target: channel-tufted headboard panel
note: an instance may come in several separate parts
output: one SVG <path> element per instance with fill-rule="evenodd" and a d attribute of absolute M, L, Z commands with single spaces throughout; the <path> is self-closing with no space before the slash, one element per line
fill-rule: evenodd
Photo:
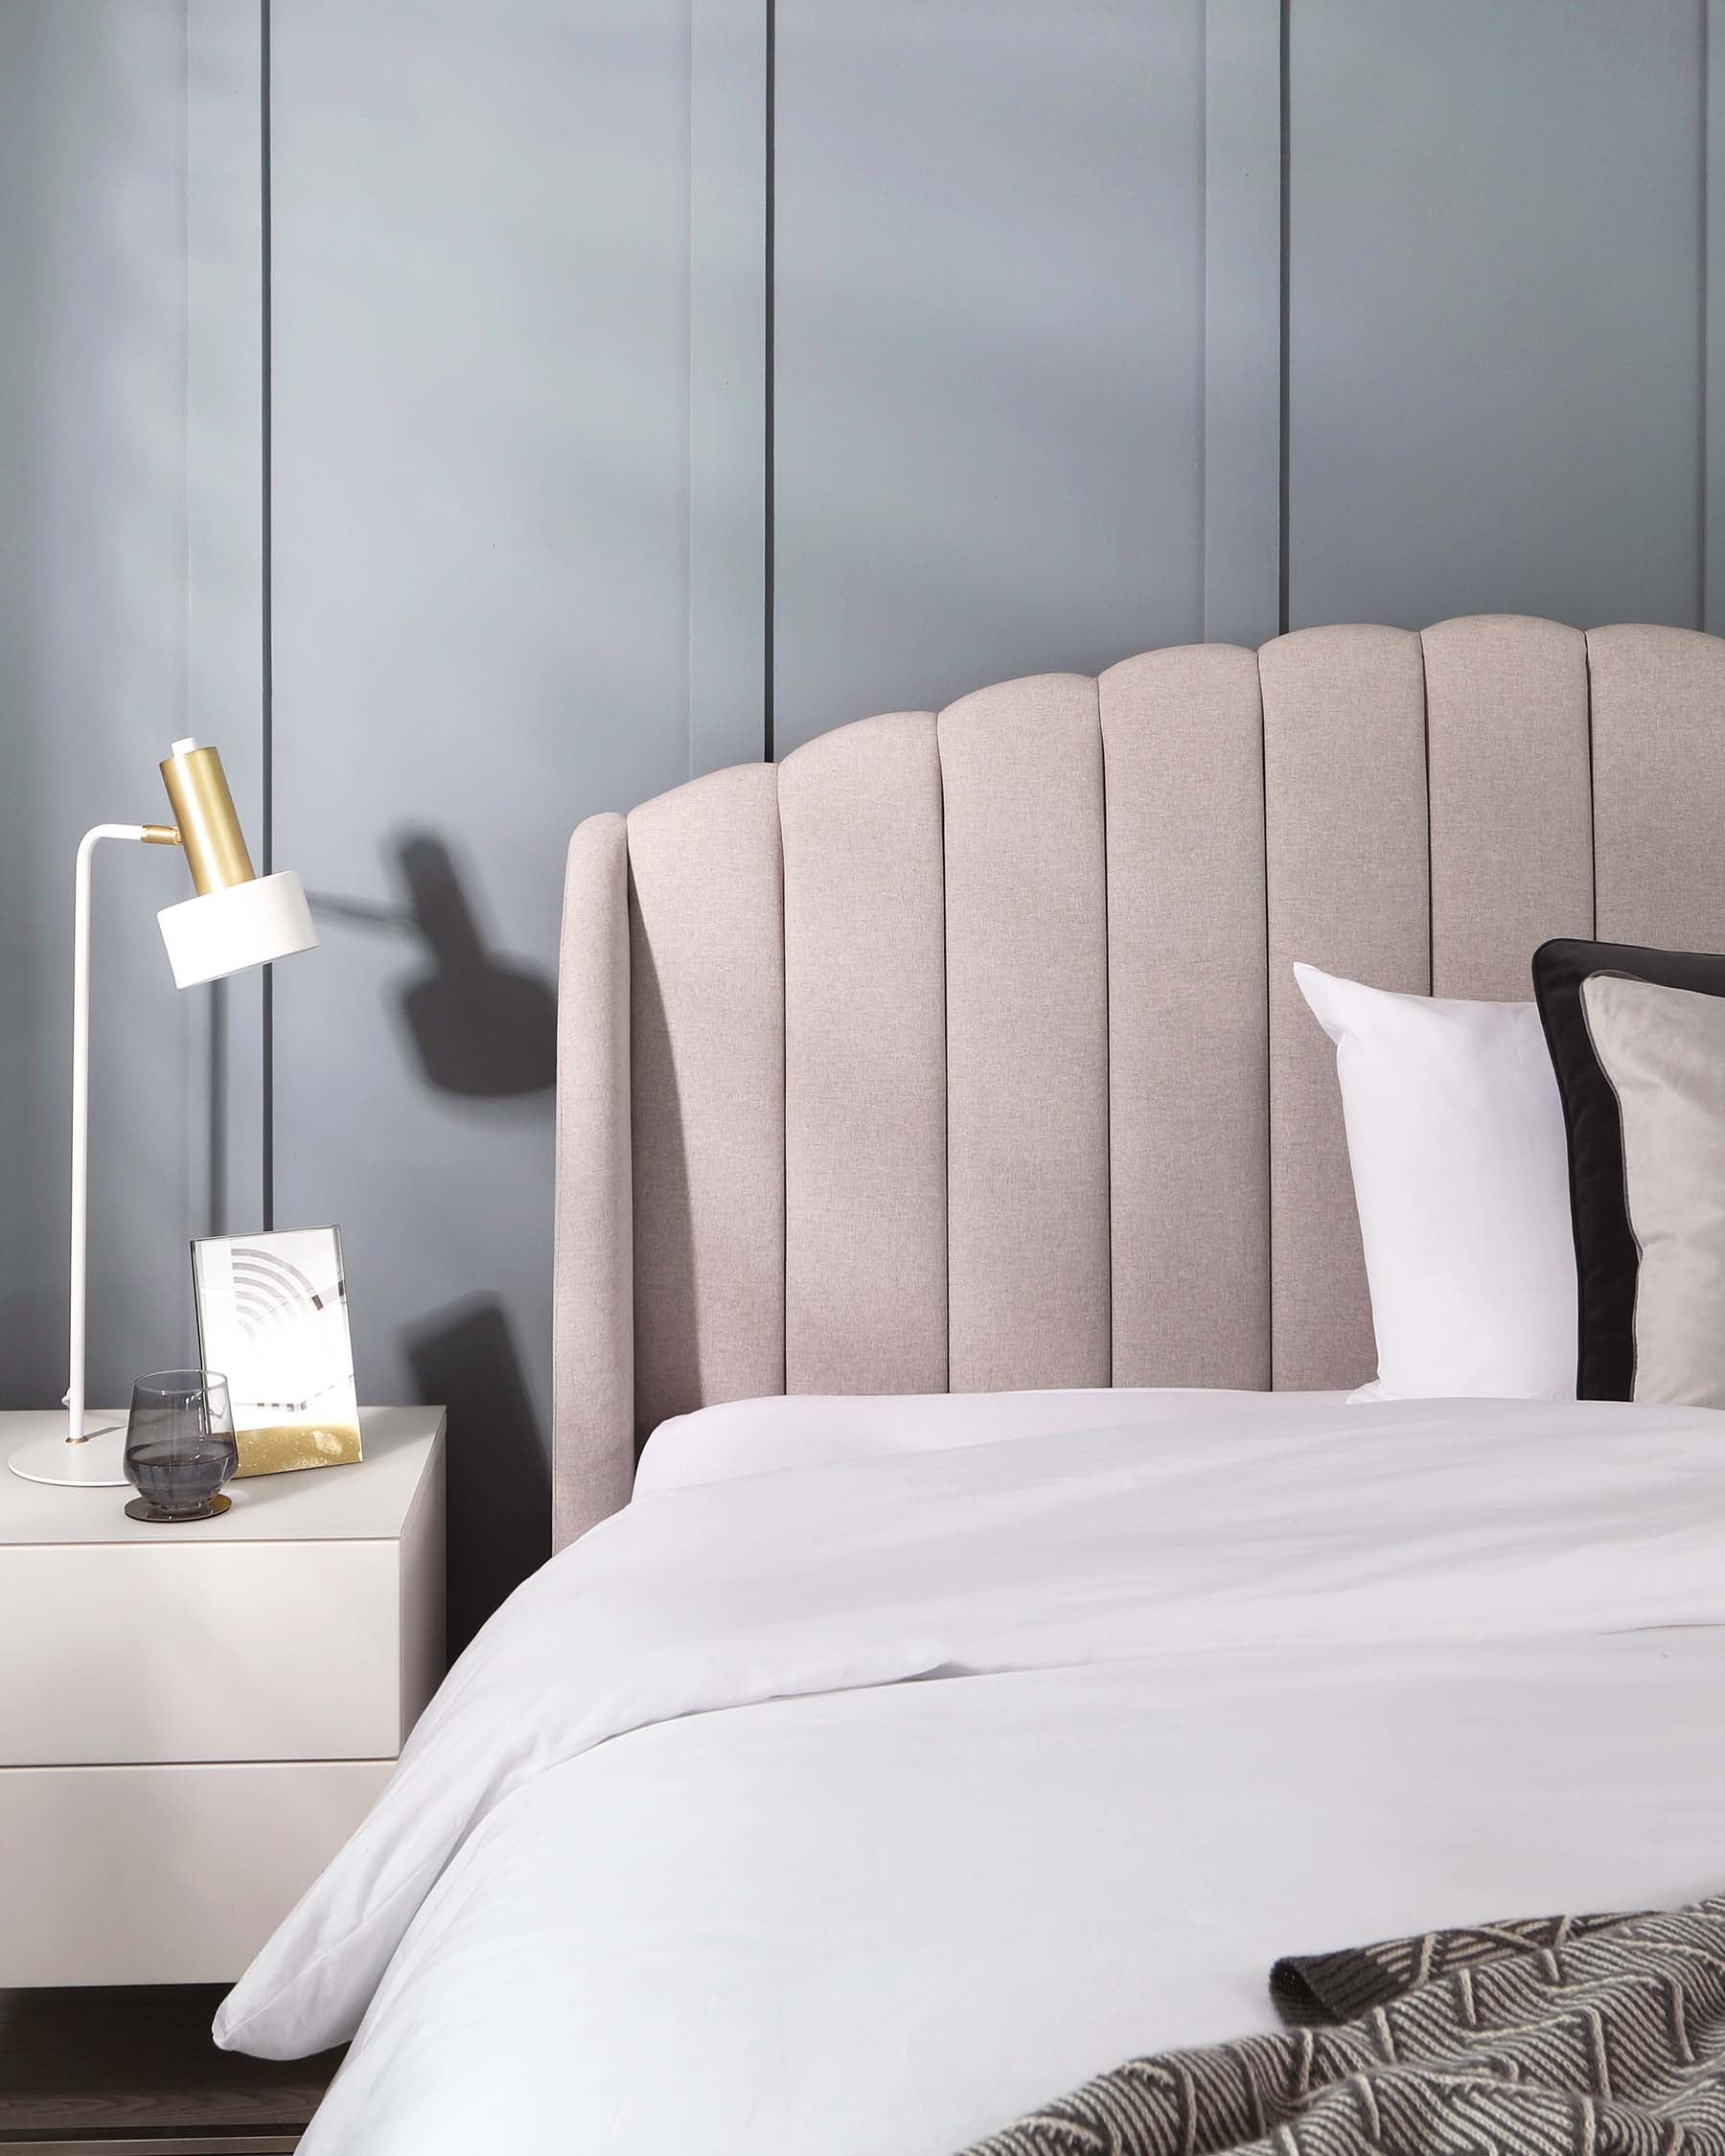
<path fill-rule="evenodd" d="M 1297 957 L 1392 989 L 1501 998 L 1527 996 L 1531 950 L 1553 933 L 1725 949 L 1725 642 L 1687 631 L 1477 617 L 1414 632 L 1364 626 L 1301 631 L 1253 652 L 1213 645 L 1145 654 L 1092 678 L 1049 675 L 980 691 L 940 711 L 875 717 L 816 739 L 774 766 L 729 768 L 577 829 L 569 852 L 561 974 L 556 1289 L 555 1539 L 561 1545 L 627 1500 L 637 1438 L 666 1415 L 724 1399 L 777 1393 L 1182 1384 L 1292 1388 L 1355 1384 L 1373 1366 L 1370 1324 L 1330 1048 L 1294 988 Z"/>

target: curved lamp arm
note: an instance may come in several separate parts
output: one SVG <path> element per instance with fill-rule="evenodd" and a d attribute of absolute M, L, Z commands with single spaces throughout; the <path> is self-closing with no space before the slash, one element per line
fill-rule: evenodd
<path fill-rule="evenodd" d="M 180 835 L 174 826 L 104 823 L 85 833 L 77 850 L 75 878 L 72 1082 L 69 1350 L 70 1380 L 64 1402 L 68 1411 L 67 1441 L 80 1444 L 95 1433 L 85 1432 L 85 1323 L 86 1302 L 90 940 L 92 858 L 96 844 L 104 838 L 177 846 Z"/>

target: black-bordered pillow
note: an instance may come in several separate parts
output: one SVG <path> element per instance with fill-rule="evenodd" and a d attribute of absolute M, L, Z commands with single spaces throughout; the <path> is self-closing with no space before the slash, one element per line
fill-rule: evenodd
<path fill-rule="evenodd" d="M 1715 1036 L 1725 1043 L 1725 1012 L 1690 1006 L 1690 998 L 1725 998 L 1725 956 L 1558 938 L 1542 946 L 1532 959 L 1533 985 L 1562 1100 L 1568 1147 L 1578 1294 L 1577 1396 L 1583 1399 L 1679 1398 L 1714 1406 L 1725 1385 L 1725 1311 L 1706 1291 L 1705 1212 L 1722 1201 L 1697 1157 L 1689 1191 L 1669 1169 L 1673 1156 L 1691 1156 L 1714 1118 L 1706 1043 Z M 1654 1252 L 1650 1282 L 1657 1290 L 1639 1317 L 1655 1337 L 1638 1344 L 1638 1300 L 1645 1237 Z M 1591 1024 L 1587 983 L 1594 980 L 1632 983 L 1631 993 L 1595 992 Z M 1674 997 L 1633 994 L 1633 985 L 1685 993 Z M 1710 1363 L 1715 1382 L 1703 1383 Z"/>

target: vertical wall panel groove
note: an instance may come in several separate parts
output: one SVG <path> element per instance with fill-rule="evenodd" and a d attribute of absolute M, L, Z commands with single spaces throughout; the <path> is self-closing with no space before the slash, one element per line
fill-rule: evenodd
<path fill-rule="evenodd" d="M 1280 0 L 1207 0 L 1204 29 L 1204 168 L 1202 185 L 1203 362 L 1199 443 L 1203 462 L 1201 638 L 1255 646 L 1277 631 L 1280 496 Z"/>
<path fill-rule="evenodd" d="M 264 874 L 275 866 L 275 782 L 273 564 L 273 276 L 272 89 L 271 0 L 258 0 L 260 348 L 258 412 L 260 513 L 259 600 L 261 860 Z M 273 968 L 264 970 L 259 985 L 260 1133 L 261 1226 L 265 1231 L 274 1229 L 276 1211 L 275 1001 Z"/>
<path fill-rule="evenodd" d="M 1701 611 L 1698 626 L 1716 635 L 1725 630 L 1725 0 L 1703 0 L 1702 173 L 1702 247 L 1700 251 L 1702 363 L 1701 554 Z"/>
<path fill-rule="evenodd" d="M 688 508 L 688 768 L 691 776 L 771 752 L 769 725 L 770 590 L 770 0 L 692 0 L 690 37 Z"/>

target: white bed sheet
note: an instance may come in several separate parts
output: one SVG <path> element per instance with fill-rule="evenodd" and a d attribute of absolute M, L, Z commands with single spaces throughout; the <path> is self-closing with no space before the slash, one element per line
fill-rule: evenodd
<path fill-rule="evenodd" d="M 1129 1426 L 1151 1432 L 1166 1424 L 1246 1411 L 1260 1417 L 1347 1400 L 1346 1392 L 1267 1393 L 1227 1388 L 1032 1388 L 1013 1392 L 903 1395 L 795 1395 L 724 1403 L 668 1419 L 656 1427 L 642 1451 L 633 1486 L 637 1497 L 759 1473 L 887 1455 L 950 1450 L 1028 1436 Z"/>
<path fill-rule="evenodd" d="M 223 2007 L 218 2034 L 233 2047 L 288 2054 L 360 2031 L 304 2148 L 441 2156 L 486 2145 L 660 2156 L 940 2156 L 1126 2054 L 1266 2027 L 1269 1960 L 1417 1926 L 1552 1909 L 1661 1905 L 1718 1889 L 1725 1872 L 1716 1797 L 1725 1776 L 1725 1417 L 1699 1410 L 1425 1401 L 1231 1414 L 767 1473 L 641 1502 L 535 1575 L 457 1665 L 371 1819 Z"/>

